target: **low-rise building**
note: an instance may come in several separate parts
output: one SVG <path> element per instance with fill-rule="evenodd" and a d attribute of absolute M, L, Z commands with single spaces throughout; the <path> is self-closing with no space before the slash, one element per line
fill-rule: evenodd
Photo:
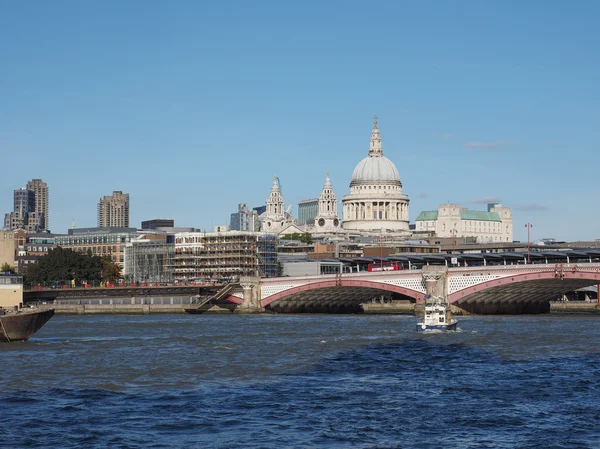
<path fill-rule="evenodd" d="M 440 204 L 438 211 L 422 211 L 416 219 L 415 234 L 434 237 L 459 239 L 467 237 L 474 237 L 478 243 L 495 242 L 513 242 L 513 228 L 511 210 L 498 204 L 490 204 L 487 211 L 475 211 L 460 207 L 458 204 Z"/>
<path fill-rule="evenodd" d="M 229 231 L 227 232 L 187 232 L 175 234 L 174 250 L 169 269 L 171 273 L 173 280 L 185 282 L 215 280 L 228 280 L 244 276 L 250 276 L 273 277 L 279 275 L 276 247 L 276 237 L 270 234 L 265 233 L 242 231 Z"/>
<path fill-rule="evenodd" d="M 174 236 L 165 234 L 145 234 L 133 240 L 126 245 L 125 250 L 125 263 L 123 272 L 123 276 L 131 282 L 140 283 L 167 283 L 172 281 L 171 273 L 168 268 L 174 249 Z"/>
<path fill-rule="evenodd" d="M 139 236 L 137 228 L 108 227 L 102 228 L 79 228 L 69 229 L 67 235 L 55 235 L 55 245 L 65 248 L 69 248 L 79 252 L 89 253 L 102 257 L 108 257 L 122 269 L 124 268 L 125 258 L 125 248 L 128 243 Z"/>
<path fill-rule="evenodd" d="M 10 308 L 22 306 L 23 300 L 23 277 L 14 274 L 6 273 L 0 273 L 0 308 Z"/>
<path fill-rule="evenodd" d="M 11 266 L 15 266 L 15 261 L 17 242 L 16 244 L 15 233 L 12 231 L 6 230 L 2 230 L 0 233 L 0 266 L 7 264 Z"/>

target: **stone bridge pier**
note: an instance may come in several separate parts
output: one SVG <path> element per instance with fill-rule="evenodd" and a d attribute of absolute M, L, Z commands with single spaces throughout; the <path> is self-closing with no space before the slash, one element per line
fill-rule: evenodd
<path fill-rule="evenodd" d="M 234 310 L 238 313 L 259 313 L 264 311 L 260 303 L 260 285 L 261 279 L 258 277 L 241 277 L 239 283 L 242 288 L 243 294 L 243 302 Z"/>
<path fill-rule="evenodd" d="M 435 296 L 441 298 L 446 302 L 448 299 L 448 287 L 447 289 L 448 268 L 444 266 L 424 266 L 422 270 L 422 275 L 425 286 L 425 290 L 427 295 Z M 422 315 L 424 310 L 424 300 L 417 300 L 415 307 L 415 314 Z"/>

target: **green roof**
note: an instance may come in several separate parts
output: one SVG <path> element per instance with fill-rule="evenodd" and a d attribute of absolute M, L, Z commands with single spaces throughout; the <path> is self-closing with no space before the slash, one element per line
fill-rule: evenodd
<path fill-rule="evenodd" d="M 471 220 L 486 221 L 501 222 L 501 218 L 497 212 L 474 211 L 468 210 L 464 210 L 460 209 L 460 215 L 462 220 Z"/>
<path fill-rule="evenodd" d="M 418 216 L 415 221 L 426 221 L 437 220 L 438 216 L 438 211 L 422 211 Z"/>
<path fill-rule="evenodd" d="M 473 211 L 464 209 L 460 209 L 460 214 L 461 220 L 469 220 L 484 221 L 501 222 L 501 218 L 497 212 Z M 438 211 L 422 211 L 417 217 L 414 221 L 434 221 L 438 219 Z"/>

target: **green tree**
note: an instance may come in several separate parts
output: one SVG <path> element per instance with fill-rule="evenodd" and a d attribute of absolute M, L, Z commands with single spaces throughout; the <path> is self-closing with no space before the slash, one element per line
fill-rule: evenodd
<path fill-rule="evenodd" d="M 15 269 L 14 266 L 11 265 L 6 262 L 0 267 L 0 272 L 11 273 L 15 273 Z"/>
<path fill-rule="evenodd" d="M 29 284 L 34 284 L 65 281 L 66 283 L 74 279 L 77 284 L 84 280 L 90 282 L 98 281 L 102 280 L 102 258 L 94 255 L 78 253 L 70 249 L 66 249 L 57 247 L 40 258 L 37 263 L 28 265 L 25 275 L 25 282 Z"/>
<path fill-rule="evenodd" d="M 299 240 L 302 242 L 306 244 L 311 244 L 313 243 L 312 236 L 310 233 L 306 232 L 300 235 L 299 236 Z"/>

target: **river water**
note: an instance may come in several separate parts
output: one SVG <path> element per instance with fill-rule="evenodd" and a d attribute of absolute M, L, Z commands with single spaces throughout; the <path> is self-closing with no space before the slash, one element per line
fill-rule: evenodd
<path fill-rule="evenodd" d="M 450 333 L 416 334 L 416 317 L 393 315 L 154 315 L 150 316 L 56 316 L 27 343 L 1 344 L 0 448 L 124 448 L 425 448 L 442 446 L 456 448 L 600 448 L 600 316 L 545 316 L 459 317 L 460 331 Z"/>

